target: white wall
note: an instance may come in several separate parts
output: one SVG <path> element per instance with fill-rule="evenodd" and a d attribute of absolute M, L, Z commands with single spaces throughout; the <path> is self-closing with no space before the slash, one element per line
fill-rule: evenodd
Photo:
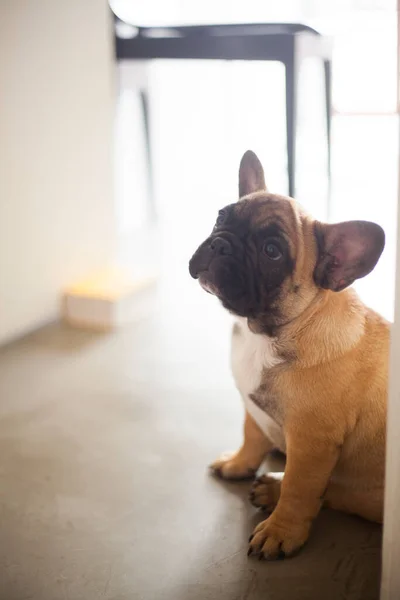
<path fill-rule="evenodd" d="M 68 283 L 94 269 L 103 267 L 113 256 L 115 241 L 115 225 L 113 191 L 113 164 L 114 76 L 111 20 L 106 0 L 0 0 L 0 342 L 13 338 L 56 316 L 58 310 L 59 292 Z"/>
<path fill-rule="evenodd" d="M 385 503 L 384 531 L 383 542 L 383 560 L 382 579 L 381 600 L 395 600 L 400 597 L 400 458 L 400 375 L 399 371 L 400 359 L 400 163 L 399 165 L 398 201 L 397 212 L 397 245 L 396 268 L 395 315 L 391 333 L 391 343 L 388 416 Z M 400 121 L 398 127 L 398 134 L 400 143 Z"/>

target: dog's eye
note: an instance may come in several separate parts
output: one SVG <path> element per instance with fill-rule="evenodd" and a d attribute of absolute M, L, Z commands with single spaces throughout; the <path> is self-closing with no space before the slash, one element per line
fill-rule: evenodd
<path fill-rule="evenodd" d="M 218 214 L 218 216 L 215 225 L 217 227 L 221 226 L 224 222 L 226 217 L 226 211 L 223 209 L 221 209 Z"/>
<path fill-rule="evenodd" d="M 275 244 L 271 242 L 266 242 L 263 247 L 263 251 L 267 256 L 270 259 L 275 261 L 280 259 L 282 257 L 282 253 L 278 246 Z"/>

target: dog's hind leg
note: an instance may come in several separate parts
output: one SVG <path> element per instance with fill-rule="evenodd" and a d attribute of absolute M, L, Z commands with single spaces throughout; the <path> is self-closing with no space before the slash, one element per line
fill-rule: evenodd
<path fill-rule="evenodd" d="M 346 487 L 331 483 L 328 487 L 324 499 L 324 506 L 330 508 L 344 512 L 357 515 L 374 522 L 382 523 L 383 517 L 383 488 L 359 490 Z"/>
<path fill-rule="evenodd" d="M 261 508 L 271 513 L 274 509 L 280 497 L 281 485 L 283 479 L 284 473 L 270 473 L 262 475 L 255 480 L 251 488 L 249 495 L 250 502 L 256 507 Z"/>
<path fill-rule="evenodd" d="M 380 489 L 362 491 L 345 487 L 330 483 L 323 498 L 323 507 L 332 509 L 360 516 L 368 520 L 375 522 L 382 523 L 383 513 L 383 491 Z M 272 512 L 277 504 L 280 496 L 281 484 L 283 479 L 284 473 L 268 473 L 267 475 L 263 475 L 256 479 L 253 484 L 249 494 L 250 502 L 256 507 L 267 511 Z"/>

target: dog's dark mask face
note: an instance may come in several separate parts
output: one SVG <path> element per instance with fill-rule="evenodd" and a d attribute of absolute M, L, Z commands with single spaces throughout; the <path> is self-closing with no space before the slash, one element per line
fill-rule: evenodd
<path fill-rule="evenodd" d="M 244 201 L 226 207 L 220 211 L 212 233 L 201 245 L 190 261 L 190 274 L 199 280 L 205 290 L 216 295 L 227 309 L 240 316 L 256 319 L 262 314 L 269 313 L 274 317 L 279 317 L 279 298 L 282 285 L 292 272 L 294 263 L 289 244 L 288 235 L 273 208 L 279 201 L 266 195 Z M 268 220 L 268 208 L 271 208 L 271 218 Z"/>
<path fill-rule="evenodd" d="M 280 306 L 280 299 L 285 284 L 291 277 L 295 262 L 293 239 L 297 238 L 297 225 L 295 215 L 288 199 L 268 194 L 266 190 L 262 168 L 256 156 L 249 152 L 242 159 L 239 176 L 239 192 L 243 199 L 220 210 L 212 233 L 200 246 L 190 261 L 189 269 L 191 276 L 197 279 L 205 290 L 217 296 L 228 310 L 237 315 L 256 320 L 262 317 L 274 323 L 279 322 L 283 317 Z"/>
<path fill-rule="evenodd" d="M 217 296 L 229 311 L 239 316 L 247 317 L 257 330 L 272 334 L 276 328 L 292 320 L 306 308 L 321 288 L 340 291 L 373 269 L 384 247 L 384 234 L 381 228 L 373 223 L 358 221 L 330 225 L 312 221 L 291 198 L 269 194 L 266 188 L 262 166 L 255 154 L 249 150 L 242 158 L 239 171 L 239 201 L 222 209 L 219 213 L 211 235 L 201 244 L 190 261 L 189 268 L 191 276 L 199 281 L 205 290 Z"/>

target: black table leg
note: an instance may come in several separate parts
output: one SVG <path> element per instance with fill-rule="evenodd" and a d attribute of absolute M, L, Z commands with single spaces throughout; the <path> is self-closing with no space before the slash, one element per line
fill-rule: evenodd
<path fill-rule="evenodd" d="M 286 91 L 286 125 L 287 147 L 287 164 L 288 172 L 289 196 L 293 197 L 295 194 L 296 148 L 296 108 L 297 100 L 296 77 L 294 59 L 285 63 Z"/>
<path fill-rule="evenodd" d="M 154 191 L 154 178 L 152 154 L 150 128 L 149 105 L 148 94 L 146 90 L 141 90 L 140 95 L 144 122 L 145 134 L 146 153 L 148 176 L 149 204 L 149 213 L 150 221 L 153 222 L 156 220 L 156 207 Z"/>

